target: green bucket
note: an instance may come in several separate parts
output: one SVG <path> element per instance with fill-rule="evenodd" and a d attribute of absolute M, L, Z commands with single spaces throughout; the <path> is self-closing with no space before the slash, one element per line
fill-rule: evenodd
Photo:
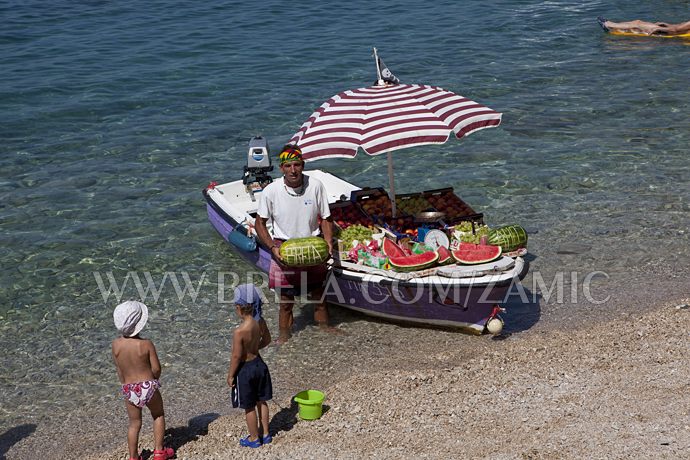
<path fill-rule="evenodd" d="M 294 398 L 295 402 L 297 402 L 299 407 L 299 415 L 302 420 L 315 420 L 320 418 L 322 414 L 322 405 L 325 395 L 323 392 L 316 390 L 306 390 L 297 394 Z"/>

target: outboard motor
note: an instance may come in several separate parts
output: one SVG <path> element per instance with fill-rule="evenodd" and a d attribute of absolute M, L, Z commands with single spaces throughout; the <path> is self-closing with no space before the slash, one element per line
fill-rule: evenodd
<path fill-rule="evenodd" d="M 269 148 L 266 139 L 260 136 L 257 136 L 250 139 L 248 152 L 247 163 L 244 168 L 243 184 L 254 202 L 254 193 L 263 190 L 268 184 L 272 182 L 272 178 L 268 173 L 273 170 L 269 153 Z"/>

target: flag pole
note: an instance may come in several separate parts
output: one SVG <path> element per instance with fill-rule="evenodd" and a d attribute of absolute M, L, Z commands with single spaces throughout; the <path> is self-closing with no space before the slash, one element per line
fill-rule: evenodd
<path fill-rule="evenodd" d="M 394 173 L 393 168 L 393 161 L 392 154 L 391 151 L 387 152 L 387 164 L 389 183 L 389 198 L 391 202 L 392 212 L 392 217 L 396 217 L 397 213 L 395 195 Z M 382 86 L 386 85 L 382 78 L 379 60 L 376 47 L 374 47 L 373 50 L 376 63 L 377 73 L 377 85 Z"/>
<path fill-rule="evenodd" d="M 389 187 L 389 197 L 391 201 L 392 211 L 392 217 L 397 217 L 397 213 L 395 195 L 395 188 L 393 170 L 393 163 L 392 152 L 388 151 L 387 154 L 388 167 Z"/>
<path fill-rule="evenodd" d="M 384 82 L 382 78 L 381 73 L 380 65 L 377 53 L 377 50 L 375 46 L 373 49 L 376 64 L 377 72 L 377 85 L 379 86 L 383 86 Z"/>

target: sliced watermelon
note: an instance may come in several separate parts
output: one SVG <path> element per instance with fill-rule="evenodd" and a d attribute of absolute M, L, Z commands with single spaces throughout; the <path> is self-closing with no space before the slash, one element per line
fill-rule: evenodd
<path fill-rule="evenodd" d="M 457 249 L 452 252 L 452 254 L 456 261 L 461 264 L 478 264 L 490 262 L 501 256 L 502 250 L 500 246 L 475 244 L 472 243 L 462 242 Z"/>
<path fill-rule="evenodd" d="M 429 251 L 421 254 L 417 254 L 402 256 L 395 256 L 389 257 L 389 262 L 393 270 L 401 272 L 408 272 L 420 270 L 431 267 L 437 263 L 439 256 L 437 252 L 433 251 Z"/>
<path fill-rule="evenodd" d="M 435 251 L 438 253 L 439 257 L 438 264 L 441 265 L 445 265 L 453 262 L 454 261 L 452 256 L 449 250 L 444 246 L 439 246 L 439 248 Z"/>
<path fill-rule="evenodd" d="M 383 238 L 382 251 L 386 256 L 391 257 L 398 257 L 406 255 L 403 249 L 397 244 L 388 238 Z"/>

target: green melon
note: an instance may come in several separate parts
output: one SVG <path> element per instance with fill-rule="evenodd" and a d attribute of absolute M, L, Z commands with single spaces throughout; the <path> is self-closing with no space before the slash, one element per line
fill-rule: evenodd
<path fill-rule="evenodd" d="M 433 251 L 429 251 L 421 254 L 415 254 L 404 256 L 397 256 L 389 257 L 389 263 L 393 270 L 401 272 L 408 272 L 420 270 L 431 267 L 437 263 L 439 256 L 437 252 Z"/>
<path fill-rule="evenodd" d="M 487 239 L 488 244 L 499 246 L 501 247 L 503 252 L 509 252 L 527 246 L 528 236 L 524 228 L 518 225 L 510 225 L 490 230 Z"/>
<path fill-rule="evenodd" d="M 295 238 L 285 241 L 280 247 L 280 255 L 284 264 L 291 267 L 304 267 L 318 265 L 322 264 L 327 261 L 330 256 L 327 243 L 323 238 L 317 237 L 306 237 L 304 238 Z"/>

